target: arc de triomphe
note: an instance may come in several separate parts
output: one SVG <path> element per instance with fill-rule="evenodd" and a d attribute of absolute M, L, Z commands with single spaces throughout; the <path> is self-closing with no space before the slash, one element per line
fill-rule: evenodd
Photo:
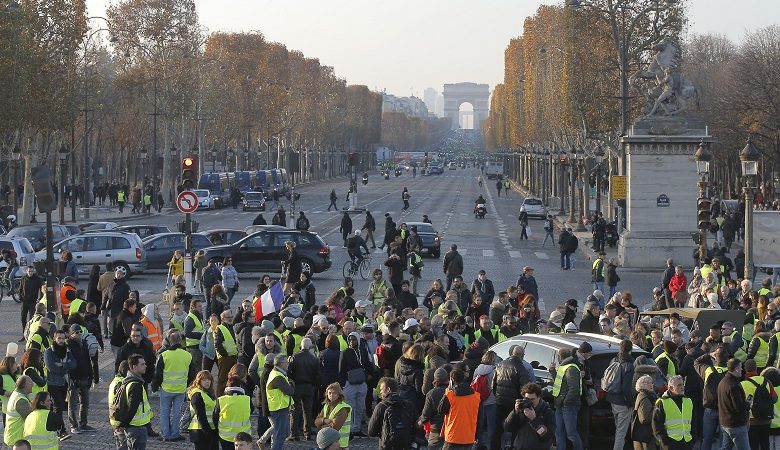
<path fill-rule="evenodd" d="M 455 129 L 459 128 L 459 110 L 461 105 L 468 102 L 473 106 L 474 122 L 474 130 L 481 130 L 483 122 L 488 119 L 489 107 L 489 99 L 490 93 L 488 84 L 480 84 L 468 82 L 445 84 L 443 93 L 444 105 L 444 116 L 451 119 L 451 127 Z"/>

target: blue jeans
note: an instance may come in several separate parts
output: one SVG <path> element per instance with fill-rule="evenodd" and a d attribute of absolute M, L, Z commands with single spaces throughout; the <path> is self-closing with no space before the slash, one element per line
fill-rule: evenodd
<path fill-rule="evenodd" d="M 711 450 L 719 429 L 719 415 L 718 410 L 704 408 L 703 417 L 702 441 L 700 450 Z"/>
<path fill-rule="evenodd" d="M 168 439 L 180 437 L 179 427 L 179 423 L 181 419 L 181 410 L 185 397 L 185 393 L 169 393 L 161 389 L 159 393 L 160 403 L 160 411 L 161 433 L 162 437 Z"/>
<path fill-rule="evenodd" d="M 564 269 L 568 270 L 570 267 L 570 253 L 566 252 L 561 252 L 560 255 L 560 264 L 562 269 Z"/>
<path fill-rule="evenodd" d="M 124 436 L 125 443 L 127 450 L 146 450 L 148 435 L 146 426 L 130 426 L 125 429 Z"/>
<path fill-rule="evenodd" d="M 482 408 L 480 422 L 478 429 L 478 443 L 484 444 L 489 448 L 496 424 L 496 411 L 497 407 L 495 403 L 488 405 L 482 405 Z"/>
<path fill-rule="evenodd" d="M 282 450 L 286 439 L 290 433 L 290 417 L 289 410 L 279 411 L 271 412 L 269 418 L 273 431 L 271 437 L 271 450 Z"/>
<path fill-rule="evenodd" d="M 617 286 L 609 286 L 609 292 L 607 297 L 607 301 L 609 301 L 614 295 L 617 291 Z"/>
<path fill-rule="evenodd" d="M 739 450 L 750 450 L 751 448 L 749 443 L 748 430 L 747 425 L 733 428 L 722 427 L 721 450 L 730 450 L 734 449 Z"/>
<path fill-rule="evenodd" d="M 594 290 L 598 290 L 604 293 L 604 281 L 597 281 L 599 282 L 594 282 L 593 285 Z"/>
<path fill-rule="evenodd" d="M 226 306 L 228 309 L 230 306 L 230 304 L 234 296 L 238 289 L 237 287 L 230 287 L 226 289 L 226 293 L 228 300 L 228 302 Z"/>
<path fill-rule="evenodd" d="M 556 443 L 556 447 L 561 449 L 566 448 L 566 442 L 567 438 L 572 444 L 572 450 L 583 450 L 583 444 L 577 428 L 578 418 L 578 408 L 567 406 L 555 409 L 555 420 L 556 428 L 555 433 Z"/>

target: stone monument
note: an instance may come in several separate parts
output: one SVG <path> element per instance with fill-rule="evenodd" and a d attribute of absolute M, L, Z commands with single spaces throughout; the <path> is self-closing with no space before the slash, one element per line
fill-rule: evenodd
<path fill-rule="evenodd" d="M 685 114 L 689 101 L 694 98 L 698 103 L 698 90 L 680 74 L 677 48 L 669 41 L 663 40 L 653 46 L 654 55 L 648 71 L 638 71 L 630 80 L 630 85 L 645 98 L 644 115 L 635 121 L 627 136 L 621 139 L 624 151 L 627 180 L 626 205 L 626 229 L 621 233 L 618 246 L 618 256 L 621 266 L 636 268 L 662 268 L 667 258 L 673 258 L 676 263 L 690 264 L 695 245 L 690 234 L 696 231 L 697 172 L 693 156 L 700 142 L 714 142 L 704 123 Z"/>

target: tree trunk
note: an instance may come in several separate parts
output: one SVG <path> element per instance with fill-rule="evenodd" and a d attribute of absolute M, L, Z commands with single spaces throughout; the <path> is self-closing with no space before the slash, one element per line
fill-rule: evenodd
<path fill-rule="evenodd" d="M 16 218 L 20 225 L 25 225 L 30 224 L 30 220 L 33 214 L 34 200 L 34 191 L 32 183 L 32 168 L 38 164 L 38 156 L 36 152 L 32 151 L 28 148 L 26 153 L 22 154 L 25 161 L 23 175 L 23 192 L 24 192 L 20 215 Z"/>

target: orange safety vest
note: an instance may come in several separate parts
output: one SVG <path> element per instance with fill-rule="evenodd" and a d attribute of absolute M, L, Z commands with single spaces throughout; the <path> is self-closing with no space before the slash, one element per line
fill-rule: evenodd
<path fill-rule="evenodd" d="M 60 292 L 60 300 L 62 307 L 62 313 L 69 316 L 71 301 L 67 299 L 66 294 L 69 290 L 73 290 L 75 294 L 76 288 L 67 284 L 66 284 L 61 287 Z"/>
<path fill-rule="evenodd" d="M 480 402 L 480 394 L 475 392 L 469 395 L 463 396 L 457 396 L 453 390 L 447 390 L 446 394 L 450 407 L 449 411 L 444 417 L 444 421 L 442 429 L 442 435 L 446 443 L 462 445 L 471 445 L 475 443 L 475 438 L 477 426 L 477 421 Z"/>
<path fill-rule="evenodd" d="M 158 324 L 160 322 L 154 323 L 149 320 L 144 316 L 140 321 L 141 324 L 144 325 L 147 331 L 147 338 L 152 342 L 153 348 L 155 352 L 162 346 L 162 327 Z"/>

